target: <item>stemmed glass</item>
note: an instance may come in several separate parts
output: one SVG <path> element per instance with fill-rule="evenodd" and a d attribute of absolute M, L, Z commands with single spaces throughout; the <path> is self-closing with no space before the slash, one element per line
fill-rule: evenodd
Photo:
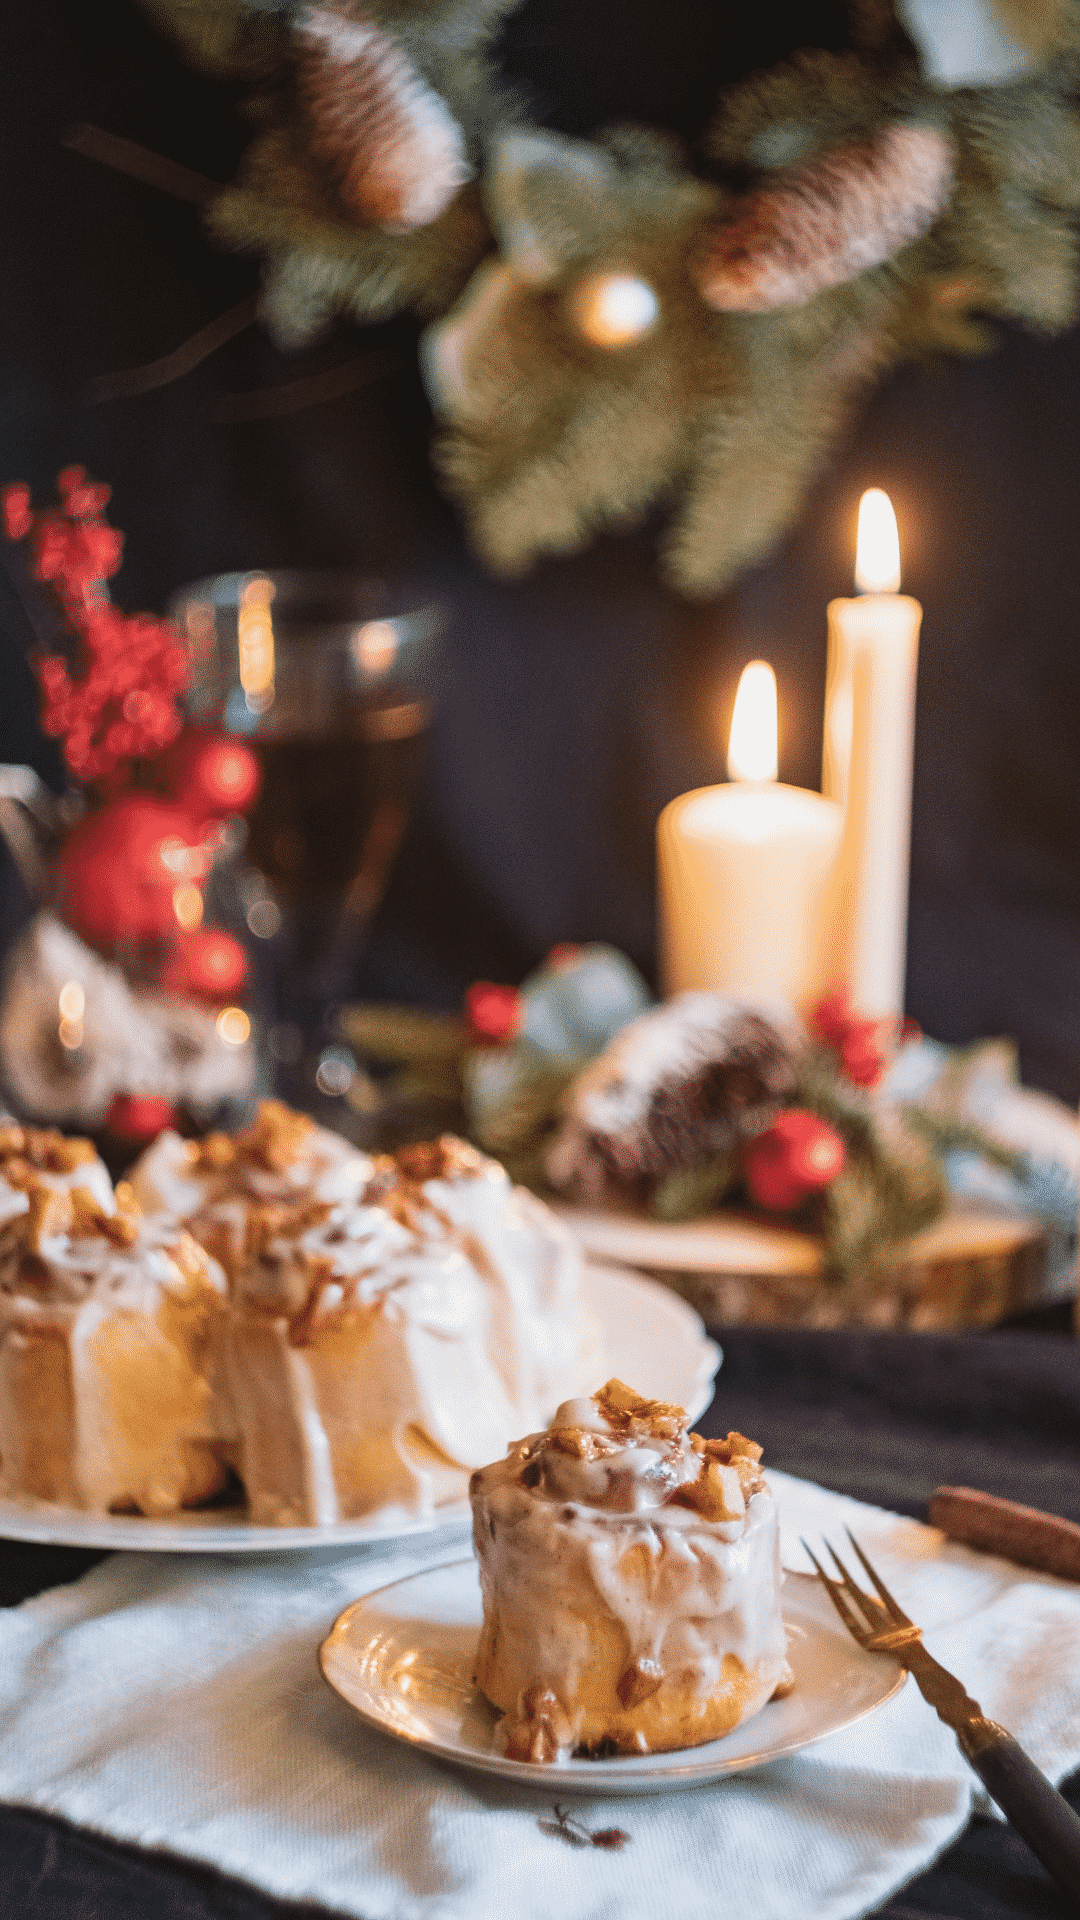
<path fill-rule="evenodd" d="M 261 788 L 244 821 L 234 822 L 234 856 L 215 868 L 213 912 L 243 939 L 250 962 L 249 1004 L 260 1046 L 262 1086 L 313 1112 L 332 1102 L 334 1124 L 349 1130 L 346 1095 L 359 1070 L 337 1031 L 337 1011 L 349 995 L 374 909 L 382 898 L 404 830 L 431 720 L 442 607 L 423 587 L 346 572 L 271 571 L 228 574 L 195 583 L 176 595 L 169 610 L 190 650 L 193 673 L 187 708 L 193 724 L 221 729 L 253 746 L 261 766 Z"/>

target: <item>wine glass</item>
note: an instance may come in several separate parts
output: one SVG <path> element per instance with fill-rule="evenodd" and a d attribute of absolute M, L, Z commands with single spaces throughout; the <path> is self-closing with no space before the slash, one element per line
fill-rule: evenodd
<path fill-rule="evenodd" d="M 257 753 L 262 786 L 242 822 L 234 822 L 235 855 L 215 868 L 214 917 L 234 927 L 249 954 L 249 1002 L 260 1042 L 262 1086 L 313 1112 L 331 1106 L 334 1126 L 351 1131 L 345 1095 L 359 1072 L 336 1027 L 337 1012 L 349 995 L 374 911 L 382 897 L 402 838 L 431 720 L 442 607 L 421 585 L 344 571 L 235 572 L 195 583 L 176 594 L 169 609 L 192 657 L 189 720 L 244 740 Z"/>

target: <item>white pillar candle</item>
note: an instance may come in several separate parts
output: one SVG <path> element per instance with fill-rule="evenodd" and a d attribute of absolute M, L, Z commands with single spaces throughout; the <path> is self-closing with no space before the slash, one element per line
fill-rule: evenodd
<path fill-rule="evenodd" d="M 799 1007 L 809 1006 L 838 979 L 831 890 L 843 822 L 841 807 L 815 793 L 776 783 L 776 680 L 764 663 L 752 663 L 740 684 L 729 752 L 730 783 L 685 793 L 665 807 L 658 824 L 658 894 L 662 983 L 667 995 L 695 988 L 737 993 L 780 993 Z M 755 689 L 764 699 L 741 732 Z"/>
<path fill-rule="evenodd" d="M 903 1011 L 917 662 L 922 609 L 916 600 L 900 594 L 899 553 L 895 521 L 888 498 L 875 489 L 860 504 L 856 585 L 864 590 L 858 598 L 834 600 L 830 605 L 822 791 L 847 810 L 838 871 L 836 905 L 843 976 L 859 1011 L 882 1016 L 898 1016 Z"/>

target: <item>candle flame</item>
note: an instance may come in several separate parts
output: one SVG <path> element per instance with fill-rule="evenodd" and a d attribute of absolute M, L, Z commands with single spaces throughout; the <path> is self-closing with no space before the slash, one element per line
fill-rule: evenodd
<path fill-rule="evenodd" d="M 81 1021 L 85 1010 L 85 992 L 80 982 L 72 979 L 64 985 L 59 995 L 59 1010 L 62 1017 L 73 1022 Z"/>
<path fill-rule="evenodd" d="M 242 1046 L 247 1040 L 250 1033 L 250 1022 L 246 1013 L 240 1007 L 230 1006 L 223 1009 L 217 1018 L 216 1027 L 218 1034 L 222 1041 L 231 1046 Z"/>
<path fill-rule="evenodd" d="M 247 707 L 252 712 L 263 712 L 274 702 L 275 650 L 271 605 L 277 588 L 271 580 L 257 576 L 247 581 L 242 589 L 238 614 L 239 673 Z"/>
<path fill-rule="evenodd" d="M 778 773 L 777 737 L 777 691 L 774 671 L 766 661 L 752 661 L 744 669 L 738 686 L 730 731 L 727 764 L 729 779 L 739 781 L 775 781 Z"/>
<path fill-rule="evenodd" d="M 855 581 L 856 589 L 861 592 L 880 593 L 897 593 L 901 583 L 900 555 L 896 518 L 890 499 L 882 489 L 873 488 L 864 493 L 859 504 Z"/>
<path fill-rule="evenodd" d="M 172 894 L 172 901 L 175 917 L 183 930 L 191 931 L 199 927 L 202 921 L 204 908 L 203 896 L 199 888 L 190 881 L 185 881 L 175 887 Z"/>
<path fill-rule="evenodd" d="M 646 280 L 626 274 L 598 274 L 580 283 L 574 302 L 577 322 L 581 331 L 593 345 L 610 348 L 622 347 L 639 338 L 651 329 L 659 316 L 659 302 L 655 291 Z"/>

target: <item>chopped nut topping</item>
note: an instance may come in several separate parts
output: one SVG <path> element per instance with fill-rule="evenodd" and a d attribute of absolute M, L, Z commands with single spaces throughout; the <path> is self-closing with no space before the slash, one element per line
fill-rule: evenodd
<path fill-rule="evenodd" d="M 69 1229 L 74 1238 L 100 1235 L 110 1240 L 114 1245 L 125 1247 L 132 1245 L 138 1237 L 141 1214 L 131 1194 L 132 1207 L 113 1215 L 106 1213 L 94 1196 L 86 1188 L 74 1188 L 71 1193 L 72 1213 Z"/>
<path fill-rule="evenodd" d="M 395 1157 L 402 1176 L 408 1181 L 419 1182 L 444 1178 L 455 1170 L 455 1157 L 453 1149 L 459 1145 L 451 1136 L 443 1136 L 437 1141 L 415 1144 L 402 1148 Z"/>
<path fill-rule="evenodd" d="M 421 1201 L 421 1190 L 428 1181 L 474 1177 L 483 1166 L 483 1157 L 466 1142 L 448 1133 L 435 1141 L 407 1145 L 396 1153 L 378 1156 L 363 1195 L 365 1203 L 381 1207 L 402 1225 L 415 1226 L 417 1208 Z"/>
<path fill-rule="evenodd" d="M 537 1682 L 519 1696 L 514 1716 L 508 1716 L 505 1723 L 507 1739 L 506 1756 L 511 1759 L 545 1763 L 555 1762 L 571 1743 L 571 1725 L 565 1709 L 552 1689 Z"/>
<path fill-rule="evenodd" d="M 759 1465 L 763 1450 L 761 1446 L 736 1431 L 732 1431 L 724 1438 L 705 1439 L 696 1433 L 690 1436 L 690 1444 L 694 1451 L 707 1460 L 733 1467 L 738 1476 L 744 1499 L 748 1501 L 752 1494 L 761 1490 L 765 1483 Z"/>
<path fill-rule="evenodd" d="M 664 1671 L 659 1662 L 646 1658 L 640 1658 L 625 1669 L 616 1686 L 616 1693 L 623 1707 L 629 1709 L 636 1707 L 657 1692 L 664 1678 Z"/>
<path fill-rule="evenodd" d="M 9 1178 L 14 1167 L 16 1177 L 9 1182 L 27 1194 L 28 1211 L 10 1223 L 8 1239 L 26 1255 L 42 1253 L 45 1242 L 60 1235 L 82 1238 L 101 1236 L 118 1246 L 129 1247 L 139 1236 L 141 1211 L 130 1188 L 123 1185 L 118 1189 L 118 1209 L 115 1215 L 107 1213 L 94 1194 L 86 1187 L 55 1188 L 42 1174 L 21 1161 L 10 1161 L 5 1171 Z"/>
<path fill-rule="evenodd" d="M 685 1506 L 701 1514 L 702 1518 L 712 1521 L 730 1521 L 743 1518 L 746 1511 L 746 1502 L 739 1475 L 733 1466 L 719 1464 L 716 1460 L 703 1459 L 701 1471 L 695 1481 L 680 1485 L 669 1497 L 669 1504 Z"/>
<path fill-rule="evenodd" d="M 751 1441 L 737 1431 L 731 1430 L 724 1439 L 717 1437 L 707 1439 L 696 1433 L 689 1435 L 690 1444 L 694 1451 L 722 1464 L 732 1464 L 737 1458 L 747 1458 L 756 1464 L 762 1459 L 763 1449 L 759 1444 Z"/>
<path fill-rule="evenodd" d="M 0 1127 L 0 1164 L 9 1183 L 14 1184 L 9 1169 L 11 1164 L 22 1165 L 34 1170 L 64 1173 L 97 1160 L 97 1154 L 93 1144 L 85 1138 L 67 1138 L 55 1129 L 38 1129 L 6 1124 Z"/>
<path fill-rule="evenodd" d="M 673 1441 L 680 1439 L 686 1424 L 687 1415 L 681 1407 L 644 1398 L 617 1379 L 611 1379 L 591 1398 L 611 1429 L 625 1439 L 651 1437 Z"/>
<path fill-rule="evenodd" d="M 302 1159 L 315 1131 L 315 1124 L 308 1116 L 295 1111 L 279 1101 L 269 1100 L 260 1102 L 255 1119 L 248 1129 L 232 1137 L 219 1133 L 209 1135 L 195 1146 L 191 1162 L 192 1170 L 198 1172 L 220 1172 L 237 1162 L 273 1173 L 285 1173 Z"/>
<path fill-rule="evenodd" d="M 189 1150 L 191 1171 L 201 1173 L 222 1171 L 233 1163 L 236 1156 L 233 1140 L 224 1133 L 209 1133 L 202 1141 L 190 1145 Z"/>

